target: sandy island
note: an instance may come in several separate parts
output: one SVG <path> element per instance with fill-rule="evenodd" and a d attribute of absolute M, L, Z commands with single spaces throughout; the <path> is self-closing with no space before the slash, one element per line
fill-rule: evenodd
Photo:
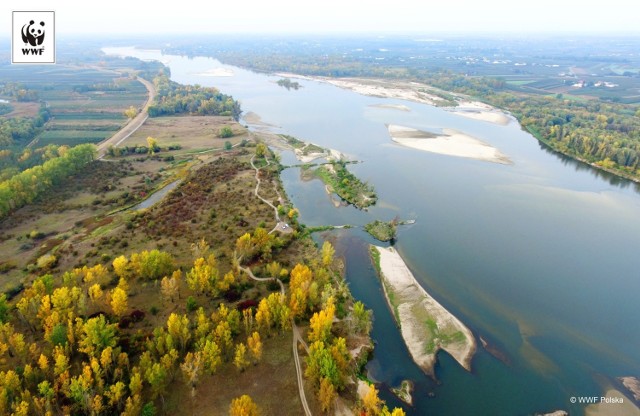
<path fill-rule="evenodd" d="M 234 74 L 233 70 L 226 68 L 221 67 L 217 67 L 217 68 L 210 69 L 203 72 L 193 74 L 198 76 L 217 77 L 230 77 L 234 76 Z"/>
<path fill-rule="evenodd" d="M 500 125 L 507 125 L 511 120 L 505 113 L 489 105 L 475 101 L 461 101 L 457 107 L 451 107 L 446 110 L 464 117 Z"/>
<path fill-rule="evenodd" d="M 439 350 L 447 351 L 465 370 L 471 371 L 471 361 L 477 347 L 475 339 L 469 329 L 459 320 L 428 294 L 418 283 L 396 250 L 392 247 L 386 248 L 375 246 L 370 246 L 379 253 L 380 261 L 380 273 L 386 298 L 400 327 L 402 336 L 414 361 L 429 375 L 434 377 L 434 366 L 436 362 L 436 355 Z"/>
<path fill-rule="evenodd" d="M 437 134 L 426 132 L 411 128 L 397 125 L 388 125 L 388 131 L 393 141 L 403 146 L 434 153 L 486 161 L 503 164 L 511 164 L 510 159 L 495 148 L 477 139 L 453 129 L 443 129 L 443 134 Z"/>
<path fill-rule="evenodd" d="M 396 104 L 377 104 L 373 105 L 369 105 L 369 107 L 376 108 L 389 109 L 393 109 L 406 112 L 411 112 L 411 110 L 408 106 L 404 105 Z"/>
<path fill-rule="evenodd" d="M 619 391 L 613 388 L 609 388 L 603 396 L 608 399 L 614 399 L 622 400 L 622 402 L 612 402 L 608 403 L 604 401 L 586 406 L 585 411 L 585 416 L 615 416 L 619 415 L 632 416 L 640 416 L 640 409 Z"/>

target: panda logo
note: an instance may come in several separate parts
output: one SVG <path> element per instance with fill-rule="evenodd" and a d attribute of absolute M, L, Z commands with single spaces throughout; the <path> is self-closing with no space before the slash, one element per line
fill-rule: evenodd
<path fill-rule="evenodd" d="M 27 24 L 25 24 L 22 29 L 22 38 L 25 43 L 28 43 L 32 46 L 38 46 L 42 44 L 44 40 L 45 32 L 44 28 L 45 24 L 42 20 L 39 25 L 35 25 L 35 23 L 32 19 L 27 26 Z"/>

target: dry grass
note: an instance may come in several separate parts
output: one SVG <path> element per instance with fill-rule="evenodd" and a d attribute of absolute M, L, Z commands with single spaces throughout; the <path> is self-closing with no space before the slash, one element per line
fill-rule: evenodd
<path fill-rule="evenodd" d="M 14 107 L 12 111 L 2 116 L 6 118 L 25 117 L 35 117 L 38 113 L 40 106 L 40 104 L 36 102 L 10 102 L 11 106 Z"/>
<path fill-rule="evenodd" d="M 215 116 L 176 116 L 172 117 L 164 117 L 150 118 L 131 136 L 119 146 L 147 145 L 146 139 L 150 136 L 155 138 L 160 146 L 178 144 L 182 146 L 182 152 L 189 151 L 203 150 L 213 148 L 223 148 L 225 142 L 229 141 L 233 144 L 239 143 L 243 139 L 247 138 L 247 132 L 244 128 L 229 117 Z M 230 126 L 235 133 L 233 137 L 222 139 L 217 136 L 222 126 Z"/>

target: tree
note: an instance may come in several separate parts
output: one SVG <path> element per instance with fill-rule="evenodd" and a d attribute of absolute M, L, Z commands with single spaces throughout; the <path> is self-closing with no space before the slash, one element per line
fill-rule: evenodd
<path fill-rule="evenodd" d="M 334 258 L 335 250 L 331 243 L 327 241 L 326 240 L 323 244 L 321 251 L 322 263 L 324 267 L 329 267 L 332 265 Z"/>
<path fill-rule="evenodd" d="M 232 148 L 233 147 L 231 142 L 229 141 L 225 141 L 224 146 L 224 150 L 226 151 L 230 151 Z"/>
<path fill-rule="evenodd" d="M 369 389 L 363 398 L 363 406 L 365 411 L 368 416 L 376 416 L 380 414 L 384 403 L 378 396 L 378 391 L 375 386 L 376 385 L 370 384 Z"/>
<path fill-rule="evenodd" d="M 309 289 L 313 278 L 312 273 L 308 266 L 300 264 L 297 264 L 291 272 L 290 289 L 290 299 L 289 306 L 294 317 L 300 317 L 306 312 Z"/>
<path fill-rule="evenodd" d="M 260 416 L 260 411 L 257 405 L 253 401 L 249 395 L 243 395 L 240 397 L 232 400 L 229 411 L 229 416 Z"/>
<path fill-rule="evenodd" d="M 150 251 L 146 250 L 139 253 L 133 253 L 130 258 L 130 263 L 133 270 L 137 276 L 147 279 L 151 279 L 154 280 L 170 274 L 173 270 L 174 266 L 174 262 L 173 257 L 168 253 L 155 249 Z"/>
<path fill-rule="evenodd" d="M 159 147 L 156 139 L 150 136 L 148 136 L 146 140 L 147 142 L 149 155 L 150 154 L 152 155 L 160 149 Z"/>
<path fill-rule="evenodd" d="M 246 233 L 240 237 L 236 241 L 236 252 L 241 258 L 248 257 L 252 256 L 253 252 L 253 244 L 251 239 L 251 235 L 248 233 Z"/>
<path fill-rule="evenodd" d="M 203 367 L 202 353 L 198 352 L 193 353 L 189 351 L 180 367 L 187 383 L 191 386 L 191 393 L 192 397 L 195 397 L 196 390 L 196 386 L 202 373 Z"/>
<path fill-rule="evenodd" d="M 128 296 L 125 290 L 124 291 L 121 287 L 117 287 L 111 291 L 111 301 L 110 303 L 113 311 L 116 316 L 121 317 L 127 312 L 128 308 Z"/>
<path fill-rule="evenodd" d="M 124 111 L 124 115 L 128 118 L 131 119 L 135 118 L 138 113 L 138 111 L 135 107 L 131 106 L 129 108 Z"/>
<path fill-rule="evenodd" d="M 175 313 L 171 313 L 167 321 L 167 331 L 169 335 L 173 338 L 173 340 L 179 343 L 180 349 L 181 351 L 185 351 L 189 341 L 191 338 L 191 332 L 189 324 L 189 318 L 185 315 L 179 315 Z"/>
<path fill-rule="evenodd" d="M 258 332 L 254 332 L 247 338 L 247 344 L 250 352 L 254 360 L 254 364 L 261 360 L 262 353 L 262 344 L 260 336 Z"/>
<path fill-rule="evenodd" d="M 105 319 L 104 315 L 97 316 L 99 317 L 88 319 L 82 326 L 83 337 L 80 341 L 80 346 L 79 350 L 91 356 L 99 356 L 104 348 L 109 347 L 113 347 L 117 344 L 116 329 L 115 324 L 108 324 Z"/>
<path fill-rule="evenodd" d="M 258 143 L 256 146 L 255 155 L 258 157 L 264 157 L 267 153 L 268 150 L 266 145 L 263 143 Z"/>
<path fill-rule="evenodd" d="M 179 282 L 181 274 L 181 270 L 175 270 L 171 277 L 164 276 L 161 282 L 161 292 L 162 296 L 165 300 L 173 303 L 176 298 L 179 298 Z"/>
<path fill-rule="evenodd" d="M 219 137 L 222 138 L 228 138 L 233 136 L 234 135 L 233 131 L 230 126 L 223 126 L 219 131 Z"/>
<path fill-rule="evenodd" d="M 248 364 L 248 362 L 246 358 L 246 346 L 242 343 L 240 343 L 236 345 L 236 346 L 234 358 L 234 364 L 241 372 L 245 369 Z"/>
<path fill-rule="evenodd" d="M 217 296 L 219 292 L 219 274 L 214 254 L 210 254 L 206 260 L 202 257 L 195 260 L 193 267 L 187 274 L 186 279 L 190 289 L 199 293 L 208 293 L 214 296 Z"/>
<path fill-rule="evenodd" d="M 327 378 L 323 377 L 320 382 L 320 386 L 318 392 L 318 396 L 323 412 L 329 413 L 335 399 L 336 395 L 335 387 L 331 383 Z"/>
<path fill-rule="evenodd" d="M 211 340 L 206 340 L 200 344 L 199 352 L 202 354 L 203 365 L 204 371 L 208 374 L 214 374 L 222 362 L 221 351 L 217 343 Z"/>
<path fill-rule="evenodd" d="M 353 311 L 352 316 L 354 329 L 359 333 L 363 334 L 368 335 L 371 330 L 372 323 L 371 322 L 371 311 L 366 309 L 365 305 L 361 301 L 357 301 L 353 306 Z"/>
<path fill-rule="evenodd" d="M 123 255 L 121 255 L 113 260 L 112 264 L 114 268 L 114 270 L 117 276 L 121 278 L 126 278 L 128 274 L 128 262 L 127 258 Z"/>
<path fill-rule="evenodd" d="M 89 287 L 88 291 L 89 293 L 89 297 L 92 303 L 97 307 L 102 300 L 103 296 L 103 292 L 99 284 L 97 283 Z"/>
<path fill-rule="evenodd" d="M 310 321 L 309 341 L 312 342 L 318 341 L 327 342 L 331 334 L 331 330 L 334 318 L 335 318 L 335 306 L 331 297 L 325 309 L 318 312 L 314 313 Z"/>

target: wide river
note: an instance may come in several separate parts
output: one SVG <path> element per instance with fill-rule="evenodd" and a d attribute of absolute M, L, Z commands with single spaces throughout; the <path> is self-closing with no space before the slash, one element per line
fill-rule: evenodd
<path fill-rule="evenodd" d="M 622 376 L 640 376 L 640 196 L 637 185 L 605 174 L 546 150 L 514 120 L 505 127 L 463 117 L 431 106 L 398 100 L 369 97 L 316 81 L 298 80 L 304 88 L 288 91 L 275 83 L 281 77 L 254 73 L 207 58 L 189 58 L 127 48 L 109 48 L 107 52 L 162 61 L 171 68 L 171 78 L 177 82 L 212 86 L 240 100 L 244 112 L 255 112 L 276 131 L 339 150 L 364 163 L 349 166 L 356 175 L 376 186 L 380 200 L 368 213 L 351 207 L 334 208 L 319 181 L 301 182 L 298 169 L 287 169 L 281 174 L 287 193 L 301 213 L 301 220 L 308 225 L 345 224 L 362 225 L 374 219 L 416 219 L 416 224 L 400 228 L 396 247 L 426 290 L 482 338 L 509 358 L 506 364 L 479 347 L 469 374 L 445 353 L 438 354 L 437 383 L 425 376 L 411 359 L 385 303 L 381 288 L 367 255 L 367 244 L 373 241 L 359 228 L 332 233 L 339 254 L 347 260 L 347 279 L 355 297 L 364 301 L 376 314 L 372 335 L 377 344 L 374 355 L 367 367 L 370 377 L 382 383 L 381 394 L 392 406 L 402 405 L 387 389 L 409 378 L 416 383 L 413 407 L 404 406 L 408 414 L 523 415 L 562 409 L 582 415 L 586 405 L 570 403 L 571 396 L 599 396 L 610 386 L 622 389 L 614 378 Z M 395 124 L 421 129 L 455 128 L 493 145 L 513 161 L 512 166 L 427 153 L 394 145 L 384 124 Z M 411 112 L 373 106 L 383 103 L 408 106 Z M 226 76 L 210 76 L 215 68 L 225 68 Z M 292 155 L 284 153 L 283 162 L 292 162 Z"/>

